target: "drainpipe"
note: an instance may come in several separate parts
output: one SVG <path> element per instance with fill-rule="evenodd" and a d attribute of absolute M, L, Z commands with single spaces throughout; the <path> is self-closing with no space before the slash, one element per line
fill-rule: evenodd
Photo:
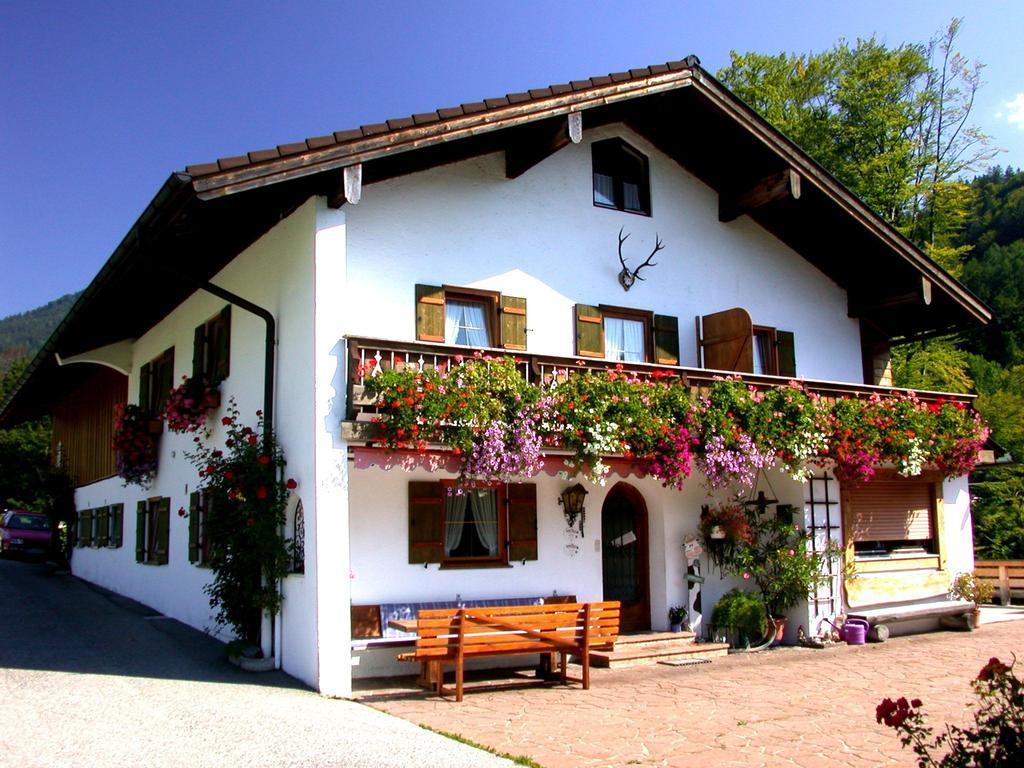
<path fill-rule="evenodd" d="M 199 288 L 263 319 L 266 325 L 263 409 L 265 427 L 264 432 L 264 446 L 269 456 L 270 436 L 274 426 L 274 386 L 276 327 L 275 319 L 269 311 L 225 289 L 207 281 L 192 280 Z M 278 653 L 276 627 L 279 616 L 283 629 L 283 612 L 270 619 L 270 644 L 275 668 L 280 669 L 281 659 Z M 279 582 L 277 586 L 280 592 L 283 585 Z"/>

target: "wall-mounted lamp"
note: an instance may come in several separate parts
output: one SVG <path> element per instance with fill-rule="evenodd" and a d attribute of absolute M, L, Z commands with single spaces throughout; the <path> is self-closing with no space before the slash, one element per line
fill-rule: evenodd
<path fill-rule="evenodd" d="M 558 503 L 563 506 L 563 510 L 568 524 L 571 529 L 574 526 L 578 517 L 579 523 L 580 535 L 583 536 L 584 532 L 585 510 L 584 505 L 585 497 L 588 492 L 581 484 L 577 484 L 562 491 Z"/>

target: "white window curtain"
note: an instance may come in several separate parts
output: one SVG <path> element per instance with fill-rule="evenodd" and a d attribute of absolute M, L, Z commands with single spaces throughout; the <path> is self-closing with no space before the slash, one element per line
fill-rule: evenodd
<path fill-rule="evenodd" d="M 612 317 L 605 317 L 604 322 L 606 355 L 607 359 L 626 362 L 643 362 L 645 358 L 644 337 L 644 325 L 643 321 Z"/>
<path fill-rule="evenodd" d="M 594 173 L 594 200 L 596 203 L 615 206 L 614 193 L 614 180 L 612 176 L 599 173 Z"/>
<path fill-rule="evenodd" d="M 447 300 L 445 304 L 445 337 L 447 343 L 479 347 L 490 347 L 484 304 L 479 303 Z"/>
<path fill-rule="evenodd" d="M 476 532 L 481 542 L 487 550 L 489 556 L 497 556 L 498 532 L 498 526 L 496 500 L 496 493 L 492 490 L 486 489 L 471 493 L 470 497 Z"/>
<path fill-rule="evenodd" d="M 623 181 L 624 209 L 631 211 L 641 211 L 639 188 L 638 184 Z"/>
<path fill-rule="evenodd" d="M 461 543 L 465 528 L 464 524 L 466 515 L 467 495 L 450 495 L 446 498 L 445 527 L 445 554 L 449 556 Z"/>

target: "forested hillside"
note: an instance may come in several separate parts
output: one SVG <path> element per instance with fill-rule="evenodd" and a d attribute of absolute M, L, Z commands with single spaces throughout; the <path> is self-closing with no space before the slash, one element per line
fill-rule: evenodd
<path fill-rule="evenodd" d="M 65 295 L 33 310 L 0 319 L 0 371 L 8 371 L 16 360 L 33 357 L 71 307 L 79 293 Z"/>
<path fill-rule="evenodd" d="M 904 345 L 893 352 L 896 384 L 911 388 L 978 393 L 977 407 L 993 430 L 993 438 L 1017 458 L 1024 457 L 1024 171 L 988 167 L 999 152 L 971 122 L 971 110 L 980 81 L 981 66 L 956 49 L 961 20 L 955 19 L 928 42 L 890 46 L 876 39 L 839 42 L 830 50 L 814 54 L 733 53 L 730 65 L 717 73 L 726 85 L 794 140 L 944 268 L 965 283 L 994 311 L 995 321 L 984 330 Z M 980 558 L 1024 558 L 1024 471 L 1018 465 L 977 470 L 972 477 L 976 551 Z"/>

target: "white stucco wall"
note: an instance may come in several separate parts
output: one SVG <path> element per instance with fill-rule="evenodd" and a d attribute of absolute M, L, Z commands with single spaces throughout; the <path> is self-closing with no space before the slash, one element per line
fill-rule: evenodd
<path fill-rule="evenodd" d="M 199 476 L 184 455 L 192 447 L 192 436 L 165 432 L 160 441 L 158 474 L 150 488 L 124 487 L 116 477 L 78 489 L 75 500 L 78 510 L 119 502 L 125 503 L 123 546 L 117 549 L 76 548 L 71 562 L 74 574 L 137 600 L 197 628 L 216 632 L 204 590 L 211 572 L 187 562 L 188 520 L 176 514 L 179 508 L 187 509 L 189 493 L 195 490 Z M 274 228 L 223 269 L 210 281 L 269 310 L 277 320 L 276 430 L 289 463 L 287 473 L 299 483 L 297 494 L 312 492 L 313 428 L 312 369 L 313 365 L 312 316 L 314 204 L 312 200 Z M 230 396 L 236 399 L 243 423 L 256 424 L 255 410 L 262 408 L 265 324 L 262 320 L 235 306 L 232 310 L 230 374 L 221 386 L 223 406 L 209 422 L 215 444 L 224 439 L 219 419 Z M 128 386 L 129 402 L 138 402 L 139 367 L 174 346 L 175 383 L 192 371 L 193 329 L 220 311 L 226 301 L 199 290 L 133 344 L 133 362 Z M 276 634 L 285 670 L 311 684 L 315 682 L 316 665 L 308 650 L 315 647 L 314 596 L 308 576 L 289 576 L 284 582 L 285 606 Z M 136 502 L 149 497 L 171 498 L 169 563 L 160 567 L 135 563 Z M 305 505 L 308 518 L 315 513 L 308 500 Z"/>
<path fill-rule="evenodd" d="M 795 332 L 798 375 L 808 378 L 862 381 L 858 323 L 847 317 L 846 292 L 746 216 L 725 224 L 718 222 L 717 194 L 629 129 L 617 124 L 585 132 L 583 143 L 566 147 L 517 179 L 505 179 L 503 154 L 494 154 L 368 186 L 359 205 L 348 207 L 348 334 L 393 339 L 415 338 L 414 284 L 455 285 L 497 290 L 528 299 L 528 351 L 553 355 L 574 355 L 574 303 L 627 306 L 679 317 L 681 364 L 697 364 L 693 317 L 742 305 L 756 323 Z M 595 207 L 592 202 L 591 142 L 619 134 L 649 157 L 653 214 L 649 217 Z M 621 226 L 630 237 L 623 249 L 630 264 L 636 267 L 653 247 L 657 233 L 667 246 L 627 294 L 618 283 L 617 235 Z"/>

